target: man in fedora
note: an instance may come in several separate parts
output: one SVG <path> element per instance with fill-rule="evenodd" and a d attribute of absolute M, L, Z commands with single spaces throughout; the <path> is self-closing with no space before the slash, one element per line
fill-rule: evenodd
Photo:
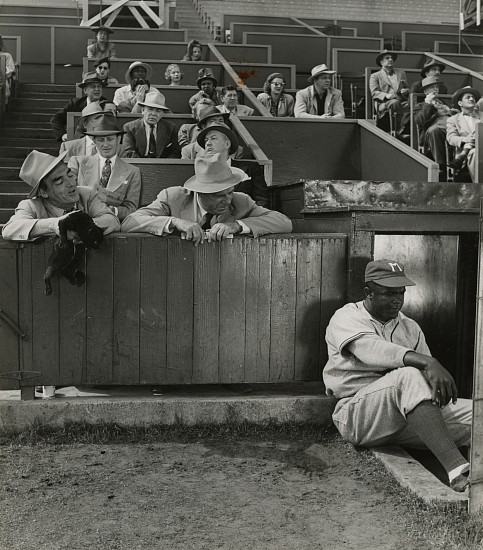
<path fill-rule="evenodd" d="M 117 89 L 114 94 L 113 102 L 118 106 L 119 112 L 131 112 L 138 102 L 144 100 L 147 93 L 156 89 L 150 86 L 152 76 L 152 69 L 149 64 L 139 61 L 134 61 L 129 67 L 125 74 L 125 80 L 127 85 Z"/>
<path fill-rule="evenodd" d="M 91 117 L 87 123 L 85 133 L 93 139 L 98 153 L 93 156 L 75 156 L 69 159 L 68 166 L 76 177 L 78 186 L 84 186 L 89 187 L 97 191 L 98 198 L 108 206 L 122 222 L 125 217 L 138 208 L 141 189 L 141 174 L 140 169 L 125 162 L 119 156 L 121 137 L 124 133 L 119 127 L 115 116 L 106 113 L 97 117 Z"/>
<path fill-rule="evenodd" d="M 85 130 L 87 122 L 90 118 L 103 115 L 104 111 L 100 103 L 96 102 L 88 104 L 82 111 L 82 116 L 78 121 L 76 133 L 80 133 L 83 137 L 62 142 L 60 147 L 59 154 L 62 154 L 65 150 L 67 153 L 63 162 L 67 162 L 72 156 L 80 156 L 93 155 L 97 154 L 97 150 L 93 140 L 89 136 L 85 135 Z"/>
<path fill-rule="evenodd" d="M 305 89 L 299 90 L 296 94 L 294 113 L 294 117 L 309 118 L 332 119 L 338 119 L 345 118 L 344 108 L 341 91 L 331 86 L 332 76 L 336 71 L 330 71 L 324 63 L 311 69 L 311 75 L 307 80 L 312 84 Z"/>
<path fill-rule="evenodd" d="M 245 105 L 240 105 L 238 102 L 238 91 L 236 86 L 232 85 L 228 85 L 223 87 L 221 91 L 221 97 L 222 105 L 216 107 L 223 113 L 233 114 L 237 116 L 250 116 L 254 115 L 255 111 L 251 108 Z"/>
<path fill-rule="evenodd" d="M 427 77 L 433 76 L 439 78 L 441 74 L 445 70 L 446 66 L 442 63 L 432 58 L 425 62 L 423 67 L 420 72 L 422 80 L 412 83 L 410 90 L 410 94 L 423 94 L 424 92 L 422 85 L 422 81 Z M 440 82 L 439 91 L 440 94 L 447 94 L 448 92 L 447 88 L 442 81 Z M 420 97 L 416 97 L 416 102 L 419 103 L 424 101 L 424 98 Z"/>
<path fill-rule="evenodd" d="M 467 399 L 457 399 L 457 389 L 451 374 L 431 354 L 420 326 L 400 311 L 403 305 L 406 287 L 415 285 L 405 274 L 404 267 L 399 261 L 384 259 L 368 262 L 365 272 L 364 300 L 354 303 L 349 303 L 335 312 L 328 325 L 326 333 L 328 361 L 322 374 L 328 395 L 338 399 L 332 418 L 343 438 L 353 444 L 371 447 L 396 444 L 404 447 L 429 448 L 447 471 L 451 488 L 462 492 L 468 484 L 469 465 L 456 446 L 469 446 L 471 437 L 472 403 Z"/>
<path fill-rule="evenodd" d="M 214 105 L 221 105 L 222 103 L 220 95 L 216 88 L 217 84 L 217 81 L 214 76 L 211 68 L 203 68 L 199 70 L 197 82 L 196 83 L 200 91 L 194 95 L 189 100 L 189 105 L 192 112 L 195 105 L 201 98 L 207 98 L 213 101 Z"/>
<path fill-rule="evenodd" d="M 408 100 L 409 94 L 409 90 L 405 71 L 395 68 L 394 64 L 397 59 L 397 54 L 384 49 L 376 58 L 376 64 L 382 68 L 378 71 L 371 74 L 369 83 L 370 93 L 375 104 L 374 107 L 377 114 L 378 126 L 389 132 L 389 121 L 387 115 L 396 114 L 400 126 L 401 117 L 403 113 L 409 110 Z M 407 131 L 403 126 L 398 129 L 401 134 Z"/>
<path fill-rule="evenodd" d="M 453 106 L 461 111 L 447 119 L 446 130 L 448 143 L 456 148 L 456 154 L 454 160 L 451 164 L 454 169 L 461 169 L 466 162 L 472 182 L 475 182 L 475 145 L 476 123 L 480 121 L 480 113 L 477 108 L 477 102 L 481 99 L 481 94 L 477 89 L 467 86 L 456 91 L 452 97 Z"/>
<path fill-rule="evenodd" d="M 237 136 L 226 124 L 218 122 L 218 123 L 207 124 L 197 137 L 197 143 L 204 151 L 203 156 L 208 157 L 208 156 L 219 155 L 220 159 L 228 164 L 234 173 L 239 173 L 242 177 L 241 181 L 235 186 L 235 191 L 245 193 L 251 197 L 259 206 L 268 207 L 270 197 L 268 188 L 265 181 L 262 167 L 257 162 L 248 162 L 241 159 L 232 159 L 231 156 L 237 153 L 239 146 Z"/>
<path fill-rule="evenodd" d="M 120 230 L 119 220 L 109 208 L 99 200 L 95 191 L 89 188 L 79 188 L 75 177 L 64 162 L 65 152 L 57 158 L 33 149 L 26 158 L 21 168 L 19 177 L 32 188 L 27 199 L 20 201 L 13 215 L 3 228 L 2 233 L 3 238 L 7 240 L 31 240 L 43 236 L 59 235 L 59 220 L 73 210 L 82 210 L 89 214 L 97 225 L 103 229 L 105 234 Z M 71 234 L 67 237 L 73 240 L 79 236 Z"/>
<path fill-rule="evenodd" d="M 138 104 L 142 107 L 142 118 L 131 121 L 124 125 L 125 136 L 123 157 L 160 158 L 180 158 L 180 150 L 177 138 L 177 134 L 175 125 L 169 121 L 162 120 L 164 112 L 169 111 L 165 104 L 165 97 L 157 89 L 146 94 L 146 99 Z"/>
<path fill-rule="evenodd" d="M 115 48 L 115 44 L 110 42 L 109 39 L 110 35 L 114 33 L 109 27 L 103 26 L 91 29 L 95 34 L 96 38 L 96 42 L 87 46 L 87 57 L 90 58 L 100 59 L 105 57 L 114 58 L 117 56 Z"/>
<path fill-rule="evenodd" d="M 136 211 L 125 219 L 122 225 L 122 232 L 145 232 L 160 236 L 170 235 L 175 229 L 184 238 L 193 242 L 196 247 L 206 239 L 220 241 L 237 234 L 243 234 L 255 237 L 270 233 L 279 233 L 292 232 L 292 223 L 285 215 L 259 206 L 245 193 L 234 192 L 234 187 L 241 182 L 242 176 L 238 173 L 233 173 L 225 161 L 216 154 L 208 157 L 198 157 L 195 161 L 195 175 L 187 180 L 183 187 L 170 187 L 161 191 L 156 199 L 149 205 Z"/>
<path fill-rule="evenodd" d="M 453 114 L 453 110 L 444 103 L 438 98 L 442 85 L 437 76 L 428 76 L 423 79 L 421 87 L 425 94 L 425 100 L 415 106 L 415 121 L 420 131 L 419 142 L 424 148 L 424 154 L 439 164 L 440 175 L 440 181 L 445 181 L 446 171 L 446 125 L 448 117 Z"/>
<path fill-rule="evenodd" d="M 84 75 L 82 82 L 77 85 L 82 89 L 84 94 L 82 98 L 73 98 L 62 108 L 55 113 L 50 120 L 51 127 L 58 141 L 67 141 L 67 136 L 66 130 L 67 122 L 67 112 L 80 112 L 88 105 L 92 103 L 97 103 L 101 100 L 106 100 L 102 95 L 102 83 L 95 72 L 89 72 Z"/>

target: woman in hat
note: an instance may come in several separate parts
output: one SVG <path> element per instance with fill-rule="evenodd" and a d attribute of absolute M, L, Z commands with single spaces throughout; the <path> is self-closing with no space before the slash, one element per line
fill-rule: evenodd
<path fill-rule="evenodd" d="M 187 51 L 183 57 L 182 61 L 202 61 L 201 56 L 202 58 L 202 47 L 200 43 L 196 40 L 191 40 L 187 46 Z"/>
<path fill-rule="evenodd" d="M 165 78 L 170 82 L 169 86 L 177 86 L 181 85 L 181 81 L 183 77 L 183 73 L 180 68 L 178 64 L 170 64 L 166 69 L 165 74 Z"/>
<path fill-rule="evenodd" d="M 101 26 L 100 27 L 92 29 L 96 36 L 96 42 L 95 42 L 87 47 L 87 57 L 90 58 L 100 59 L 105 57 L 114 58 L 117 56 L 114 43 L 109 42 L 109 35 L 114 33 L 109 27 Z"/>
<path fill-rule="evenodd" d="M 74 157 L 69 158 L 68 166 L 77 178 L 77 186 L 88 187 L 96 189 L 98 198 L 107 205 L 121 222 L 125 217 L 138 208 L 141 188 L 141 174 L 140 169 L 125 162 L 119 156 L 121 137 L 125 132 L 119 129 L 116 117 L 109 113 L 91 118 L 87 121 L 85 133 L 92 138 L 97 149 L 97 155 Z"/>
<path fill-rule="evenodd" d="M 284 93 L 285 84 L 286 84 L 284 77 L 281 73 L 273 73 L 268 76 L 264 86 L 264 92 L 259 94 L 257 98 L 270 112 L 275 117 L 283 117 L 294 116 L 294 101 L 293 97 Z"/>
<path fill-rule="evenodd" d="M 109 57 L 105 57 L 96 61 L 94 65 L 96 73 L 101 81 L 103 86 L 114 85 L 119 84 L 119 82 L 115 77 L 110 76 L 110 72 L 111 64 Z"/>

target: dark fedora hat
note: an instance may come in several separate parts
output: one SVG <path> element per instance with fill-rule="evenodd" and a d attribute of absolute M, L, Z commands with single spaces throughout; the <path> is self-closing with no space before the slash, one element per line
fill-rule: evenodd
<path fill-rule="evenodd" d="M 214 76 L 211 68 L 203 68 L 201 69 L 200 69 L 198 74 L 198 78 L 196 82 L 198 88 L 201 88 L 201 82 L 204 80 L 211 80 L 216 88 L 217 84 L 217 81 Z"/>
<path fill-rule="evenodd" d="M 445 69 L 446 65 L 432 58 L 426 61 L 423 67 L 420 72 L 421 77 L 424 78 L 431 67 L 435 66 L 439 66 L 441 74 Z"/>
<path fill-rule="evenodd" d="M 95 83 L 97 83 L 102 84 L 102 80 L 99 77 L 96 72 L 88 72 L 84 74 L 82 82 L 76 85 L 80 88 L 83 88 L 90 84 Z"/>
<path fill-rule="evenodd" d="M 475 103 L 476 102 L 481 98 L 481 93 L 476 89 L 469 86 L 467 86 L 458 90 L 453 94 L 452 99 L 453 106 L 458 109 L 460 109 L 458 102 L 462 97 L 464 94 L 468 93 L 473 95 L 475 99 Z"/>
<path fill-rule="evenodd" d="M 224 123 L 227 124 L 230 117 L 230 113 L 223 113 L 218 109 L 214 106 L 210 105 L 207 105 L 200 109 L 199 113 L 200 117 L 197 123 L 198 128 L 202 129 L 208 124 L 210 124 L 211 120 L 216 117 L 223 117 Z"/>
<path fill-rule="evenodd" d="M 124 130 L 120 129 L 116 118 L 112 113 L 105 113 L 107 114 L 91 117 L 86 123 L 85 134 L 94 137 L 98 136 L 121 135 L 125 133 Z"/>
<path fill-rule="evenodd" d="M 92 31 L 96 34 L 101 31 L 104 31 L 108 33 L 108 34 L 112 34 L 115 32 L 108 27 L 102 25 L 102 26 L 97 27 L 95 28 L 91 28 Z"/>
<path fill-rule="evenodd" d="M 376 57 L 376 64 L 379 66 L 381 66 L 381 62 L 382 58 L 386 55 L 390 55 L 392 56 L 394 61 L 396 61 L 397 57 L 397 53 L 394 52 L 389 50 L 385 49 Z"/>
<path fill-rule="evenodd" d="M 218 123 L 216 124 L 208 125 L 198 134 L 197 138 L 197 142 L 200 147 L 205 148 L 205 138 L 206 134 L 210 131 L 217 131 L 227 136 L 231 144 L 229 150 L 229 154 L 235 153 L 238 149 L 238 140 L 235 133 L 225 124 Z"/>

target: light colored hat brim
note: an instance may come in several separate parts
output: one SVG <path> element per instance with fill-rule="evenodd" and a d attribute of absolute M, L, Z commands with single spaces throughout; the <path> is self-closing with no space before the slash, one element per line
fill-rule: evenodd
<path fill-rule="evenodd" d="M 244 176 L 238 172 L 236 173 L 232 173 L 231 177 L 226 180 L 222 182 L 212 183 L 203 183 L 198 181 L 196 174 L 190 178 L 185 182 L 184 187 L 189 190 L 200 193 L 215 193 L 223 191 L 232 187 L 236 185 L 241 182 Z"/>
<path fill-rule="evenodd" d="M 138 102 L 138 105 L 161 109 L 169 111 L 170 109 L 167 107 L 159 104 L 148 102 Z"/>
<path fill-rule="evenodd" d="M 122 135 L 126 133 L 124 130 L 104 130 L 100 131 L 92 131 L 90 132 L 84 131 L 85 135 L 92 136 L 92 137 L 101 136 L 118 135 Z"/>
<path fill-rule="evenodd" d="M 139 62 L 141 63 L 137 63 L 134 67 L 129 67 L 125 74 L 125 80 L 127 84 L 131 84 L 132 80 L 133 80 L 131 77 L 131 73 L 135 68 L 140 67 L 144 67 L 146 70 L 146 77 L 144 77 L 148 80 L 151 80 L 152 74 L 152 70 L 151 66 L 145 63 Z"/>
<path fill-rule="evenodd" d="M 314 79 L 318 76 L 322 74 L 326 74 L 331 75 L 336 73 L 336 71 L 330 70 L 322 70 L 312 75 L 306 80 L 309 82 L 313 82 Z"/>
<path fill-rule="evenodd" d="M 39 186 L 43 178 L 47 176 L 56 166 L 62 162 L 64 158 L 67 154 L 67 151 L 64 151 L 49 164 L 44 170 L 44 171 L 40 177 L 37 184 L 33 187 L 31 192 L 28 194 L 28 198 L 32 198 L 36 196 Z"/>

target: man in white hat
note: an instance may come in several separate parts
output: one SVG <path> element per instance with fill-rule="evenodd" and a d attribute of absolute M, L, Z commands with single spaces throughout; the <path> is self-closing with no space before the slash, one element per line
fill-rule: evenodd
<path fill-rule="evenodd" d="M 67 135 L 66 131 L 67 121 L 67 112 L 80 112 L 89 104 L 98 102 L 105 99 L 102 95 L 102 83 L 96 72 L 89 72 L 84 75 L 82 82 L 77 85 L 85 92 L 82 98 L 72 98 L 64 107 L 59 110 L 51 117 L 50 122 L 53 131 L 58 141 L 67 141 Z"/>
<path fill-rule="evenodd" d="M 21 201 L 17 207 L 15 213 L 5 225 L 2 231 L 3 238 L 7 240 L 31 240 L 43 236 L 59 235 L 59 220 L 73 210 L 83 210 L 91 216 L 96 224 L 103 229 L 105 234 L 120 230 L 119 220 L 109 208 L 99 200 L 95 191 L 88 188 L 78 188 L 76 178 L 64 162 L 65 153 L 56 157 L 34 150 L 26 157 L 18 176 L 32 188 L 27 199 Z M 75 239 L 79 237 L 75 234 L 69 234 L 68 238 Z"/>
<path fill-rule="evenodd" d="M 114 94 L 113 103 L 118 106 L 119 112 L 131 112 L 138 102 L 144 100 L 147 92 L 156 90 L 150 84 L 152 73 L 152 69 L 149 64 L 139 61 L 134 61 L 129 67 L 125 74 L 125 80 L 127 85 L 117 89 Z"/>
<path fill-rule="evenodd" d="M 423 79 L 421 86 L 425 95 L 425 100 L 415 106 L 414 113 L 415 121 L 420 131 L 420 143 L 424 148 L 424 154 L 439 164 L 440 174 L 440 181 L 446 181 L 446 125 L 448 117 L 452 115 L 454 111 L 440 99 L 438 98 L 442 85 L 437 76 L 428 76 Z"/>
<path fill-rule="evenodd" d="M 311 76 L 307 79 L 311 85 L 304 89 L 300 90 L 296 93 L 296 97 L 294 111 L 294 116 L 304 118 L 335 119 L 345 118 L 344 108 L 341 91 L 331 86 L 332 76 L 336 71 L 330 71 L 324 63 L 311 69 Z"/>
<path fill-rule="evenodd" d="M 221 160 L 225 161 L 231 168 L 232 172 L 241 174 L 242 178 L 240 182 L 235 188 L 236 191 L 246 193 L 255 201 L 257 205 L 267 207 L 270 199 L 269 191 L 264 178 L 263 169 L 255 162 L 248 162 L 241 159 L 232 159 L 230 155 L 235 155 L 239 148 L 237 136 L 226 124 L 220 122 L 206 125 L 197 136 L 197 143 L 203 150 L 203 156 L 207 157 L 218 154 Z"/>
<path fill-rule="evenodd" d="M 195 161 L 195 175 L 186 181 L 183 187 L 170 187 L 161 191 L 156 200 L 149 205 L 136 211 L 125 219 L 122 225 L 122 232 L 145 232 L 160 236 L 170 235 L 175 229 L 187 240 L 193 241 L 195 246 L 204 242 L 205 239 L 221 241 L 233 235 L 242 234 L 258 237 L 265 234 L 292 232 L 292 223 L 285 215 L 259 206 L 246 194 L 234 192 L 234 187 L 241 181 L 242 175 L 233 173 L 229 166 L 217 154 L 209 157 L 198 157 Z"/>
<path fill-rule="evenodd" d="M 405 276 L 404 266 L 396 260 L 382 259 L 370 262 L 366 265 L 364 296 L 362 301 L 347 304 L 335 312 L 329 323 L 326 333 L 328 360 L 323 372 L 323 379 L 328 394 L 338 399 L 332 418 L 343 439 L 357 445 L 373 447 L 395 444 L 411 448 L 429 448 L 447 471 L 451 488 L 462 492 L 468 484 L 469 465 L 456 446 L 470 446 L 472 406 L 471 400 L 457 398 L 457 390 L 453 377 L 436 358 L 432 357 L 423 333 L 418 324 L 400 311 L 403 305 L 406 287 L 416 284 Z"/>
<path fill-rule="evenodd" d="M 456 154 L 454 160 L 451 164 L 454 169 L 461 169 L 466 162 L 472 182 L 475 182 L 475 145 L 476 123 L 480 121 L 480 113 L 476 106 L 481 97 L 481 93 L 477 89 L 467 86 L 456 91 L 452 97 L 453 106 L 462 111 L 447 119 L 447 139 L 448 143 L 456 148 Z"/>
<path fill-rule="evenodd" d="M 121 137 L 124 132 L 119 129 L 116 117 L 107 113 L 97 117 L 93 117 L 87 122 L 86 135 L 92 137 L 98 153 L 93 156 L 74 156 L 69 161 L 68 166 L 76 177 L 78 186 L 84 186 L 89 187 L 97 191 L 98 198 L 108 206 L 122 222 L 125 217 L 138 208 L 141 189 L 141 174 L 140 169 L 125 162 L 119 156 Z"/>
<path fill-rule="evenodd" d="M 169 121 L 162 120 L 163 114 L 170 110 L 165 104 L 165 96 L 156 90 L 147 93 L 145 100 L 139 103 L 142 108 L 142 118 L 131 121 L 124 125 L 125 136 L 123 157 L 156 158 L 180 158 L 180 152 L 175 125 Z"/>
<path fill-rule="evenodd" d="M 405 71 L 394 68 L 394 64 L 397 58 L 397 54 L 384 49 L 376 58 L 376 63 L 382 69 L 370 75 L 369 85 L 372 98 L 375 102 L 375 108 L 377 110 L 378 126 L 389 132 L 390 125 L 387 117 L 382 120 L 386 114 L 396 113 L 400 121 L 403 112 L 407 112 L 409 108 L 408 104 L 409 90 L 407 79 Z M 403 126 L 400 130 L 405 131 Z"/>
<path fill-rule="evenodd" d="M 79 120 L 77 126 L 77 131 L 82 134 L 84 134 L 81 138 L 64 141 L 60 145 L 59 155 L 66 151 L 67 153 L 63 162 L 67 162 L 72 156 L 77 156 L 94 155 L 98 153 L 93 140 L 85 134 L 85 126 L 91 117 L 103 116 L 104 111 L 100 103 L 96 102 L 88 105 L 82 110 L 82 116 Z"/>

